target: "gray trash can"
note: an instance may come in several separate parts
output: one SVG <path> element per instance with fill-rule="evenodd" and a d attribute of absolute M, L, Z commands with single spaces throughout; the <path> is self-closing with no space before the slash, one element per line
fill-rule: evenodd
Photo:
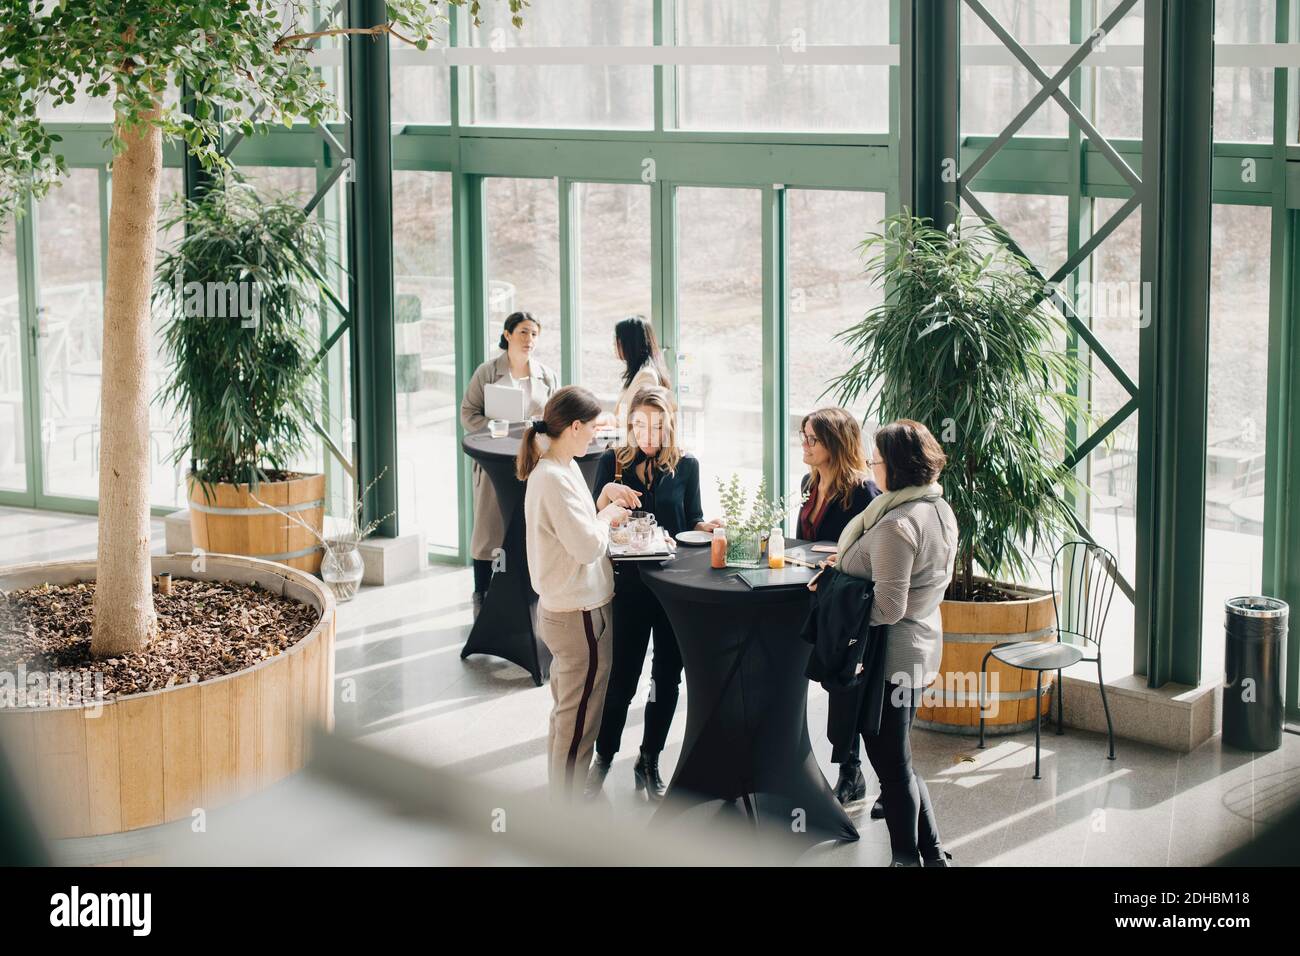
<path fill-rule="evenodd" d="M 1224 743 L 1244 750 L 1271 751 L 1281 747 L 1284 717 L 1282 689 L 1283 649 L 1287 630 L 1288 606 L 1283 600 L 1260 596 L 1247 596 L 1230 599 L 1225 603 L 1225 676 L 1222 731 Z"/>

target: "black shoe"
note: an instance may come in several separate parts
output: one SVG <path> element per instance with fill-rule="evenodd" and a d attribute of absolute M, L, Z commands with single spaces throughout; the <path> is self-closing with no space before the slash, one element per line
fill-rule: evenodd
<path fill-rule="evenodd" d="M 604 781 L 612 766 L 612 758 L 607 760 L 597 752 L 589 769 L 584 788 L 584 798 L 593 799 L 601 793 Z"/>
<path fill-rule="evenodd" d="M 923 867 L 952 867 L 952 863 L 948 862 L 952 859 L 952 854 L 946 851 L 942 851 L 941 855 L 937 858 L 933 859 L 923 859 Z"/>
<path fill-rule="evenodd" d="M 892 867 L 921 867 L 923 864 L 917 860 L 901 860 L 897 858 L 893 858 L 890 865 Z"/>
<path fill-rule="evenodd" d="M 871 808 L 870 815 L 871 819 L 882 819 L 886 816 L 883 801 L 883 794 L 877 797 Z"/>
<path fill-rule="evenodd" d="M 865 779 L 861 771 L 860 764 L 846 763 L 840 764 L 840 774 L 835 790 L 836 799 L 842 806 L 864 798 L 866 787 Z"/>
<path fill-rule="evenodd" d="M 635 788 L 639 795 L 644 790 L 646 799 L 653 801 L 662 800 L 667 788 L 660 775 L 658 764 L 658 753 L 649 754 L 643 748 L 634 767 Z"/>

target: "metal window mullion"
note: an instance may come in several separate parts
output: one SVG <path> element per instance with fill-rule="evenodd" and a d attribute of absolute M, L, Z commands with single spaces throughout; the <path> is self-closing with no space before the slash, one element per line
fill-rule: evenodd
<path fill-rule="evenodd" d="M 676 68 L 656 64 L 653 69 L 654 103 L 654 132 L 661 135 L 665 130 L 675 129 L 678 125 L 677 106 L 677 81 Z M 653 45 L 658 46 L 673 46 L 676 42 L 676 0 L 653 0 Z"/>
<path fill-rule="evenodd" d="M 958 195 L 955 176 L 944 177 L 945 163 L 954 168 L 960 157 L 959 120 L 960 80 L 960 5 L 946 0 L 900 0 L 899 137 L 898 147 L 899 205 L 914 215 L 932 220 L 940 229 L 955 218 Z"/>
<path fill-rule="evenodd" d="M 1278 68 L 1275 72 L 1269 339 L 1268 355 L 1265 466 L 1264 554 L 1261 591 L 1287 601 L 1294 608 L 1300 608 L 1300 510 L 1298 480 L 1300 473 L 1300 442 L 1295 437 L 1300 399 L 1300 295 L 1296 289 L 1300 278 L 1300 245 L 1297 241 L 1300 213 L 1287 209 L 1286 190 L 1287 147 L 1293 133 L 1290 118 L 1295 112 L 1296 71 Z M 1287 718 L 1300 721 L 1300 657 L 1292 640 L 1285 663 L 1284 690 Z M 1300 24 L 1292 0 L 1277 0 L 1276 35 L 1279 42 L 1296 39 Z"/>
<path fill-rule="evenodd" d="M 767 185 L 762 190 L 762 318 L 761 341 L 763 373 L 762 378 L 762 417 L 763 471 L 771 497 L 783 495 L 786 479 L 786 456 L 785 435 L 789 409 L 786 333 L 787 268 L 785 250 L 785 225 L 786 203 L 785 189 Z"/>
<path fill-rule="evenodd" d="M 1134 672 L 1144 674 L 1152 688 L 1173 681 L 1196 686 L 1201 670 L 1209 309 L 1209 262 L 1212 206 L 1213 0 L 1146 0 L 1145 22 L 1142 277 L 1150 295 L 1140 341 L 1138 475 L 1137 571 Z"/>
<path fill-rule="evenodd" d="M 483 262 L 485 235 L 481 198 L 482 182 L 478 177 L 467 175 L 456 169 L 452 174 L 453 294 L 456 383 L 456 396 L 464 395 L 473 373 L 481 363 L 484 350 L 484 273 Z M 468 457 L 458 452 L 458 544 L 460 561 L 470 558 L 469 545 L 473 529 L 472 464 Z M 456 414 L 455 429 L 458 450 L 465 433 L 459 414 Z"/>
<path fill-rule="evenodd" d="M 35 505 L 43 489 L 43 466 L 44 452 L 40 387 L 38 262 L 36 236 L 37 211 L 29 195 L 20 200 L 22 214 L 14 218 L 16 262 L 18 273 L 20 364 L 23 396 L 26 473 L 26 488 L 20 503 Z"/>
<path fill-rule="evenodd" d="M 397 535 L 396 413 L 393 281 L 390 98 L 387 37 L 377 37 L 367 43 L 348 43 L 346 59 L 351 134 L 348 143 L 355 166 L 353 181 L 349 183 L 349 229 L 352 275 L 352 379 L 356 425 L 354 461 L 360 490 L 375 482 L 363 502 L 363 522 L 382 519 L 375 533 L 389 538 Z M 347 0 L 348 25 L 366 27 L 385 22 L 388 14 L 383 0 Z"/>
<path fill-rule="evenodd" d="M 580 382 L 579 327 L 580 293 L 579 258 L 580 225 L 574 205 L 575 184 L 570 178 L 558 177 L 556 181 L 558 214 L 560 285 L 561 381 L 567 385 Z"/>

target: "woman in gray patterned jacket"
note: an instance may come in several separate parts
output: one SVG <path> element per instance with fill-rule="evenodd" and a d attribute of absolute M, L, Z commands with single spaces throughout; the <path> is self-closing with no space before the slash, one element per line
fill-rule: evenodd
<path fill-rule="evenodd" d="M 890 834 L 893 865 L 947 865 L 925 780 L 913 772 L 909 733 L 921 692 L 936 678 L 942 651 L 942 623 L 939 607 L 953 575 L 958 537 L 955 517 L 937 481 L 947 459 L 940 446 L 924 424 L 902 419 L 877 430 L 871 465 L 877 484 L 884 492 L 850 522 L 838 540 L 837 567 L 843 572 L 874 581 L 874 596 L 870 624 L 888 626 L 885 652 L 886 696 L 879 733 L 862 737 L 869 760 L 881 783 L 881 797 Z"/>

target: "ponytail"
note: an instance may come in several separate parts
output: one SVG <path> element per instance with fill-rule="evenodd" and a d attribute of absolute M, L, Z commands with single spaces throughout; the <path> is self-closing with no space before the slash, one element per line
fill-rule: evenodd
<path fill-rule="evenodd" d="M 542 453 L 538 445 L 538 436 L 558 437 L 576 421 L 586 423 L 598 417 L 601 412 L 601 406 L 593 394 L 583 387 L 570 385 L 558 389 L 547 402 L 541 418 L 531 422 L 522 439 L 516 459 L 516 476 L 521 481 L 526 481 L 537 466 Z"/>

